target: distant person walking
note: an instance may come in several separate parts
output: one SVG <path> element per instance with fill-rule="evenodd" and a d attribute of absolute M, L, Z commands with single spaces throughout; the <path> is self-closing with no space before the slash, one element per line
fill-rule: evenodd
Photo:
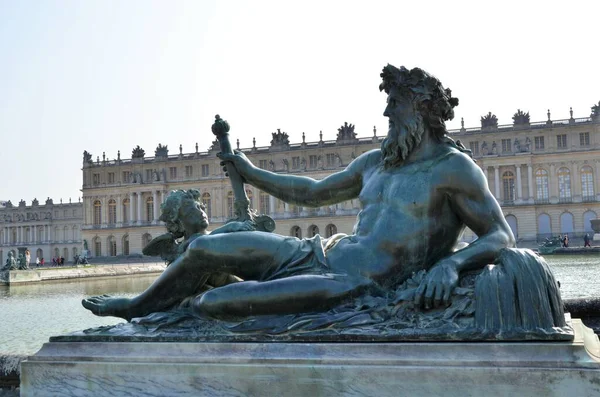
<path fill-rule="evenodd" d="M 40 258 L 38 257 L 36 257 L 36 267 L 39 267 L 40 265 Z"/>
<path fill-rule="evenodd" d="M 567 248 L 569 244 L 569 239 L 567 234 L 565 234 L 563 242 L 563 247 Z"/>
<path fill-rule="evenodd" d="M 587 232 L 584 237 L 584 247 L 591 247 L 589 234 Z"/>

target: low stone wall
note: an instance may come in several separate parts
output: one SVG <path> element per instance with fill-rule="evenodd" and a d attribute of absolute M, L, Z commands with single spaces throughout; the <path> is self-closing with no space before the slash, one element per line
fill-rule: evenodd
<path fill-rule="evenodd" d="M 72 279 L 96 277 L 104 277 L 162 272 L 166 266 L 163 262 L 155 262 L 151 263 L 93 265 L 77 266 L 73 267 L 37 269 L 27 270 L 17 270 L 9 271 L 0 282 L 10 285 L 33 283 L 45 281 L 67 280 Z"/>

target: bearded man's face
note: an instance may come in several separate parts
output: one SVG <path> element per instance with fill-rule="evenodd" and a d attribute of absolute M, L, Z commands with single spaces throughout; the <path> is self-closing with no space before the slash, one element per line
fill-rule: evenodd
<path fill-rule="evenodd" d="M 389 118 L 389 127 L 388 134 L 382 143 L 382 151 L 385 169 L 401 164 L 421 141 L 424 131 L 424 125 L 422 116 L 414 107 L 414 102 L 410 95 L 404 93 L 400 93 L 396 88 L 392 88 L 389 93 L 387 102 L 388 104 L 383 115 Z"/>

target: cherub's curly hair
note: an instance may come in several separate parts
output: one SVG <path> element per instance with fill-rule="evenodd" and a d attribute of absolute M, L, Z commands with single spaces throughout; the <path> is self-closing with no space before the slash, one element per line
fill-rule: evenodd
<path fill-rule="evenodd" d="M 445 121 L 454 119 L 454 113 L 453 108 L 459 104 L 458 98 L 452 97 L 451 89 L 445 89 L 437 78 L 431 75 L 419 68 L 414 68 L 409 70 L 403 66 L 399 68 L 389 64 L 383 68 L 381 75 L 383 81 L 379 87 L 381 91 L 385 91 L 388 95 L 392 87 L 410 95 L 416 103 L 416 107 L 422 115 L 424 120 L 433 132 L 435 137 L 441 140 L 446 133 Z"/>
<path fill-rule="evenodd" d="M 179 218 L 179 210 L 184 199 L 191 199 L 200 203 L 202 210 L 206 209 L 204 205 L 200 200 L 200 192 L 196 189 L 191 189 L 187 190 L 172 190 L 163 204 L 161 204 L 161 215 L 158 219 L 166 223 L 166 227 L 169 232 L 173 234 L 176 239 L 184 236 L 185 230 L 181 221 Z"/>

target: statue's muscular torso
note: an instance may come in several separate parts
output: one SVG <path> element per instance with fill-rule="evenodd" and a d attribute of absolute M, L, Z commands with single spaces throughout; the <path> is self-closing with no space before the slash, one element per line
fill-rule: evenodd
<path fill-rule="evenodd" d="M 452 148 L 445 146 L 435 159 L 417 162 L 386 170 L 381 167 L 381 152 L 377 150 L 366 153 L 362 173 L 362 186 L 359 198 L 363 209 L 358 215 L 353 235 L 342 240 L 326 253 L 332 269 L 351 274 L 358 274 L 382 283 L 397 282 L 406 279 L 415 271 L 429 268 L 437 261 L 451 253 L 465 225 L 451 208 L 450 197 L 446 188 L 445 169 L 450 165 L 452 156 L 465 156 Z"/>

